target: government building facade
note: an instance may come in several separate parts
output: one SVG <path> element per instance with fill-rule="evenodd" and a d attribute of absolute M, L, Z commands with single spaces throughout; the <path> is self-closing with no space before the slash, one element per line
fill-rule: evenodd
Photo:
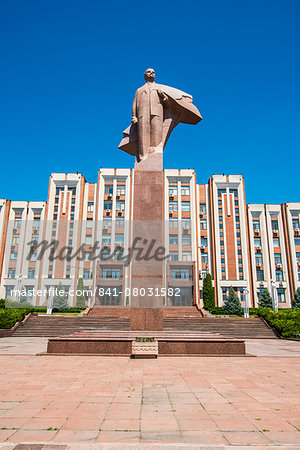
<path fill-rule="evenodd" d="M 76 297 L 71 293 L 76 291 L 78 280 L 82 277 L 88 305 L 115 305 L 130 306 L 132 302 L 132 262 L 126 262 L 124 258 L 133 244 L 132 234 L 134 183 L 135 169 L 99 169 L 97 183 L 88 183 L 81 173 L 53 173 L 50 177 L 47 202 L 0 200 L 0 298 L 16 300 L 16 289 L 22 289 L 27 300 L 35 305 L 47 305 L 50 288 L 62 285 L 67 293 L 70 306 L 76 305 Z M 217 305 L 222 306 L 229 287 L 233 287 L 242 302 L 249 291 L 252 306 L 258 306 L 258 295 L 264 288 L 276 290 L 279 307 L 291 307 L 291 300 L 300 284 L 300 203 L 287 203 L 279 205 L 246 204 L 244 181 L 241 175 L 213 175 L 206 184 L 196 184 L 196 171 L 188 169 L 181 170 L 165 169 L 163 173 L 164 204 L 163 237 L 166 254 L 163 277 L 164 291 L 163 301 L 165 306 L 203 306 L 203 280 L 207 273 L 211 273 Z M 95 242 L 100 248 L 101 257 L 95 257 Z M 74 258 L 75 252 L 81 258 Z M 173 295 L 177 289 L 180 295 Z M 55 249 L 55 242 L 60 246 Z M 96 294 L 101 289 L 102 295 Z"/>

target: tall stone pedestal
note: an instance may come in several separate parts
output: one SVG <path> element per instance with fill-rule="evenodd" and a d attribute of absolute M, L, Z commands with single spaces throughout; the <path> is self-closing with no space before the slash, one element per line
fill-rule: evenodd
<path fill-rule="evenodd" d="M 163 312 L 161 308 L 142 308 L 144 307 L 136 308 L 131 308 L 130 325 L 130 330 L 143 331 L 163 331 Z"/>
<path fill-rule="evenodd" d="M 136 163 L 134 173 L 133 200 L 133 206 L 132 243 L 136 242 L 136 247 L 142 248 L 141 252 L 134 251 L 131 270 L 131 306 L 138 308 L 158 308 L 163 306 L 164 300 L 161 290 L 164 286 L 163 270 L 165 253 L 163 244 L 164 202 L 162 160 L 162 154 L 155 154 L 143 162 Z M 151 322 L 150 318 L 147 323 Z"/>

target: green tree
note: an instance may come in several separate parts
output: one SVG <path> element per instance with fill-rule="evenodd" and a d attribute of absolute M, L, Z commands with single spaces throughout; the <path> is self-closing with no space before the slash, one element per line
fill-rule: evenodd
<path fill-rule="evenodd" d="M 59 283 L 59 284 L 56 288 L 55 295 L 53 298 L 53 309 L 55 309 L 59 311 L 65 310 L 69 308 L 68 301 L 68 297 L 65 291 L 64 285 L 63 287 L 61 283 Z"/>
<path fill-rule="evenodd" d="M 269 291 L 265 288 L 259 295 L 258 301 L 259 305 L 259 307 L 269 308 L 273 308 L 273 305 L 272 298 Z"/>
<path fill-rule="evenodd" d="M 76 306 L 79 308 L 85 308 L 85 303 L 84 288 L 83 279 L 79 277 L 77 285 L 76 302 Z"/>
<path fill-rule="evenodd" d="M 243 314 L 243 310 L 239 299 L 235 293 L 235 292 L 232 286 L 228 289 L 228 293 L 225 301 L 223 307 L 224 311 L 229 314 L 236 315 L 241 315 Z"/>
<path fill-rule="evenodd" d="M 294 299 L 292 301 L 292 307 L 295 308 L 300 308 L 300 288 L 298 288 L 295 293 L 294 295 Z"/>
<path fill-rule="evenodd" d="M 212 280 L 211 276 L 208 272 L 207 274 L 203 281 L 203 294 L 204 308 L 209 311 L 215 308 L 215 298 L 214 289 L 212 285 Z"/>

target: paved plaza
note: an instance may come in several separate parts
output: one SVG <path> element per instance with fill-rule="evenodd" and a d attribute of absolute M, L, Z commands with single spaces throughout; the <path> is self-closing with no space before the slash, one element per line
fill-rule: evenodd
<path fill-rule="evenodd" d="M 6 338 L 0 340 L 0 441 L 11 448 L 20 443 L 47 443 L 44 449 L 57 445 L 70 444 L 75 448 L 80 444 L 120 444 L 121 448 L 143 444 L 148 448 L 160 443 L 170 448 L 175 444 L 183 446 L 214 446 L 218 448 L 248 445 L 273 448 L 285 446 L 300 450 L 300 346 L 298 342 L 280 340 L 247 342 L 247 350 L 262 354 L 256 357 L 161 357 L 155 360 L 133 360 L 123 357 L 77 356 L 37 356 L 28 353 L 43 350 L 47 340 Z M 263 356 L 268 347 L 270 356 Z M 22 343 L 25 354 L 20 355 Z"/>

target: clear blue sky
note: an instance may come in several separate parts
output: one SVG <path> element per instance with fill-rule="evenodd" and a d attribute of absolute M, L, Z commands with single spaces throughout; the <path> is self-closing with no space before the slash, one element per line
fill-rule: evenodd
<path fill-rule="evenodd" d="M 217 0 L 173 1 L 35 0 L 9 0 L 0 3 L 0 130 L 1 172 L 0 197 L 16 200 L 46 200 L 50 172 L 82 172 L 90 182 L 96 181 L 98 167 L 133 167 L 133 158 L 117 149 L 123 131 L 130 123 L 132 101 L 136 89 L 143 84 L 143 72 L 148 67 L 156 68 L 157 82 L 176 87 L 192 94 L 204 120 L 196 126 L 180 124 L 173 132 L 165 150 L 164 159 L 165 168 L 196 168 L 199 183 L 205 183 L 213 173 L 243 174 L 246 182 L 246 199 L 248 203 L 279 203 L 287 201 L 300 201 L 299 185 L 300 99 L 299 80 L 300 54 L 300 0 Z"/>

